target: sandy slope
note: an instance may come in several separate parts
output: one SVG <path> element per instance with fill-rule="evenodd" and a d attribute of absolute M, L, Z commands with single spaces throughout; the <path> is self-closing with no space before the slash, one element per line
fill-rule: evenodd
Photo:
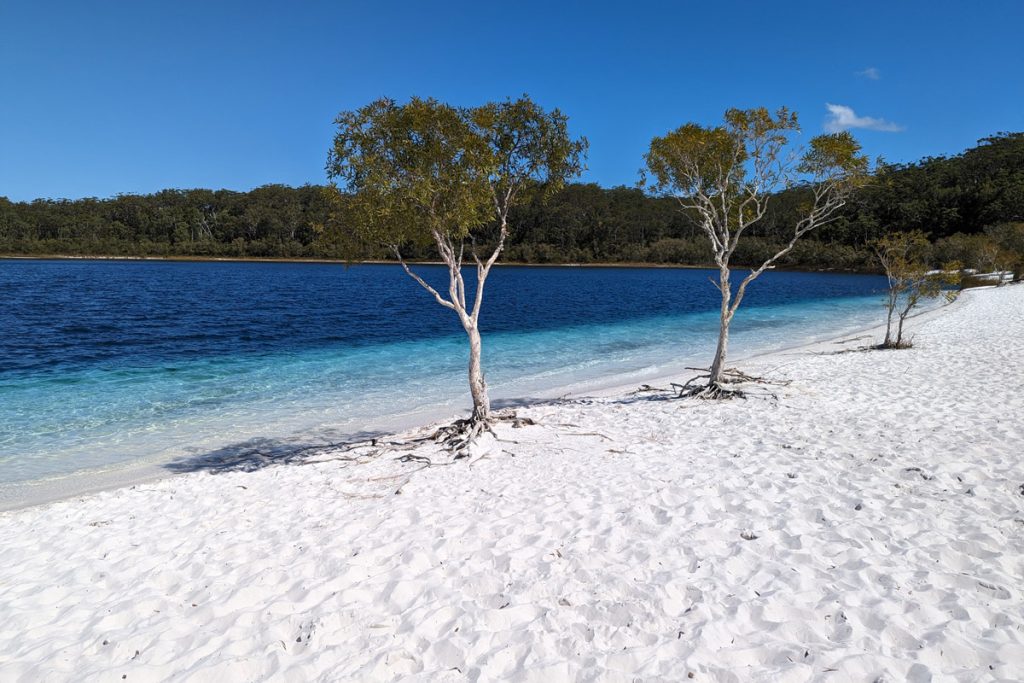
<path fill-rule="evenodd" d="M 0 680 L 562 680 L 833 681 L 1021 680 L 1024 671 L 1024 286 L 968 292 L 962 302 L 914 326 L 917 347 L 909 351 L 822 355 L 803 350 L 758 359 L 744 368 L 793 381 L 773 399 L 707 404 L 622 395 L 528 408 L 540 426 L 502 429 L 488 456 L 475 464 L 420 470 L 388 458 L 360 466 L 335 461 L 212 474 L 204 472 L 0 515 Z"/>

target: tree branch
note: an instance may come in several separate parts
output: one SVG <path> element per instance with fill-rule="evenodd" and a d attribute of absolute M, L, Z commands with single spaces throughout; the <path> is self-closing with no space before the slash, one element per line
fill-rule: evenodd
<path fill-rule="evenodd" d="M 834 181 L 815 188 L 815 203 L 809 215 L 796 224 L 792 238 L 785 247 L 763 262 L 761 266 L 751 272 L 742 280 L 730 309 L 730 317 L 735 313 L 744 297 L 747 285 L 773 266 L 776 261 L 791 251 L 797 242 L 803 235 L 812 230 L 827 224 L 838 218 L 835 212 L 845 204 L 846 200 L 845 194 L 841 192 L 838 184 Z"/>
<path fill-rule="evenodd" d="M 436 290 L 423 280 L 420 276 L 410 269 L 401 254 L 398 245 L 391 245 L 392 250 L 407 275 L 408 275 L 418 283 L 433 296 L 437 302 L 443 306 L 452 310 L 457 310 L 454 303 L 443 298 Z"/>

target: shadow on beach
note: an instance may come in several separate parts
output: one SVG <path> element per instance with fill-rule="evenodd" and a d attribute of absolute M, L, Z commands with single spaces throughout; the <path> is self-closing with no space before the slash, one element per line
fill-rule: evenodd
<path fill-rule="evenodd" d="M 340 434 L 325 433 L 287 438 L 273 437 L 258 437 L 227 445 L 210 451 L 193 453 L 176 459 L 161 466 L 172 473 L 185 473 L 205 471 L 210 473 L 245 472 L 254 472 L 269 466 L 303 464 L 330 451 L 351 449 L 363 445 L 375 445 L 383 441 L 401 441 L 406 438 L 399 434 L 383 431 L 362 431 Z M 567 398 L 552 398 L 520 397 L 492 400 L 492 409 L 498 411 L 593 402 L 597 399 L 587 397 Z M 616 402 L 627 403 L 670 399 L 659 390 L 655 390 L 650 393 L 639 393 L 618 399 Z"/>
<path fill-rule="evenodd" d="M 547 398 L 522 397 L 518 398 L 506 398 L 492 399 L 491 404 L 492 411 L 507 410 L 513 410 L 521 408 L 528 408 L 545 406 L 550 405 L 559 405 L 570 401 L 570 399 L 558 398 Z"/>
<path fill-rule="evenodd" d="M 497 410 L 504 409 L 533 408 L 549 406 L 576 405 L 585 405 L 597 403 L 627 405 L 644 402 L 654 402 L 679 400 L 676 391 L 669 388 L 654 387 L 644 384 L 637 389 L 627 393 L 616 393 L 605 396 L 581 396 L 552 398 L 529 398 L 501 399 L 492 401 L 492 409 Z"/>
<path fill-rule="evenodd" d="M 205 471 L 212 473 L 241 472 L 254 472 L 272 465 L 301 464 L 326 451 L 351 447 L 356 444 L 369 443 L 393 435 L 386 432 L 365 431 L 346 434 L 335 438 L 277 438 L 259 437 L 228 445 L 208 452 L 184 456 L 163 465 L 164 469 L 176 473 L 183 473 Z"/>
<path fill-rule="evenodd" d="M 513 410 L 521 408 L 555 407 L 565 405 L 586 405 L 596 403 L 610 403 L 626 405 L 643 402 L 671 401 L 677 399 L 676 392 L 668 388 L 654 387 L 644 384 L 637 389 L 627 393 L 617 393 L 606 396 L 592 396 L 584 395 L 571 397 L 545 398 L 526 398 L 498 399 L 492 401 L 492 409 L 496 410 L 507 409 Z"/>

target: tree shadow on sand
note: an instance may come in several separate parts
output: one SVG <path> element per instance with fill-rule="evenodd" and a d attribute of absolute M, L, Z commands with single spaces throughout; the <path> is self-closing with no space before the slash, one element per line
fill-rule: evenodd
<path fill-rule="evenodd" d="M 672 390 L 644 384 L 636 390 L 626 393 L 602 397 L 598 396 L 582 395 L 571 397 L 543 398 L 523 398 L 494 400 L 492 404 L 497 408 L 509 408 L 513 409 L 522 408 L 554 407 L 566 405 L 586 405 L 598 403 L 631 404 L 641 402 L 672 401 L 677 398 L 676 393 Z"/>
<path fill-rule="evenodd" d="M 208 472 L 214 474 L 234 472 L 255 472 L 274 465 L 301 465 L 336 460 L 359 462 L 387 452 L 405 450 L 428 441 L 430 437 L 404 435 L 383 431 L 360 431 L 348 433 L 323 432 L 292 437 L 257 437 L 208 451 L 198 449 L 162 465 L 165 470 L 174 473 Z M 572 404 L 581 405 L 611 401 L 625 403 L 671 400 L 673 395 L 664 390 L 645 385 L 632 394 L 615 399 L 582 396 L 549 398 L 525 397 L 498 399 L 491 402 L 495 411 L 550 407 Z M 423 431 L 430 432 L 434 427 L 425 425 Z M 417 458 L 406 458 L 413 462 Z"/>
<path fill-rule="evenodd" d="M 519 397 L 517 398 L 510 398 L 492 399 L 491 404 L 494 410 L 529 408 L 553 405 L 559 405 L 573 401 L 575 400 L 562 397 L 552 398 Z"/>
<path fill-rule="evenodd" d="M 378 440 L 392 435 L 385 432 L 364 431 L 338 435 L 335 439 L 333 435 L 286 438 L 259 437 L 229 445 L 210 451 L 186 455 L 163 465 L 164 469 L 177 473 L 184 473 L 206 471 L 214 474 L 232 472 L 254 472 L 269 466 L 304 464 L 319 456 L 335 451 L 345 452 L 359 446 L 374 445 Z"/>

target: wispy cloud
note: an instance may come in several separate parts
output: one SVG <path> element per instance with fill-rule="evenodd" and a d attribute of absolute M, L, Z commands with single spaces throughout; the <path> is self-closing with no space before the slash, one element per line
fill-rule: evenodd
<path fill-rule="evenodd" d="M 825 123 L 825 130 L 829 132 L 837 132 L 852 129 L 863 129 L 887 132 L 899 132 L 905 130 L 903 126 L 883 119 L 857 115 L 852 108 L 848 106 L 828 103 L 826 106 L 830 114 Z"/>
<path fill-rule="evenodd" d="M 879 70 L 875 67 L 868 67 L 864 69 L 856 72 L 855 71 L 855 75 L 870 80 L 878 80 L 881 78 L 881 74 Z"/>

